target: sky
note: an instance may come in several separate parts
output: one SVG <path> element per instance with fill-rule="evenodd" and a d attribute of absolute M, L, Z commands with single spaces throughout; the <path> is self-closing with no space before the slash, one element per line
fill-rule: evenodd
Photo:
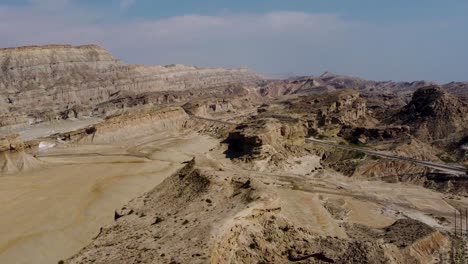
<path fill-rule="evenodd" d="M 182 64 L 206 67 L 246 68 L 267 76 L 304 75 L 318 75 L 326 71 L 377 80 L 427 80 L 442 83 L 453 81 L 468 81 L 468 0 L 248 0 L 25 0 L 0 0 L 0 47 L 51 44 L 98 44 L 126 63 L 155 65 Z"/>

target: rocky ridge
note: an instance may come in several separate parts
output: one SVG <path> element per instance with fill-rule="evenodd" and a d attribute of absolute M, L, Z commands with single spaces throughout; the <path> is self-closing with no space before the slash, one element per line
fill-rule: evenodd
<path fill-rule="evenodd" d="M 352 89 L 364 93 L 384 93 L 389 94 L 393 93 L 400 94 L 407 94 L 412 92 L 421 87 L 427 86 L 432 84 L 431 82 L 423 81 L 406 82 L 384 81 L 376 81 L 366 80 L 356 77 L 334 74 L 326 71 L 324 74 L 316 77 L 312 76 L 294 77 L 285 80 L 272 82 L 263 88 L 261 92 L 265 95 L 274 96 L 282 96 L 292 94 L 318 94 L 335 90 Z"/>
<path fill-rule="evenodd" d="M 437 84 L 427 81 L 414 81 L 410 82 L 400 81 L 380 81 L 366 80 L 361 78 L 350 76 L 334 74 L 329 72 L 326 72 L 319 76 L 304 76 L 294 77 L 284 80 L 274 80 L 264 85 L 260 90 L 262 95 L 274 98 L 278 98 L 283 96 L 298 95 L 309 95 L 327 93 L 335 90 L 352 89 L 360 92 L 362 96 L 371 97 L 384 97 L 388 103 L 393 103 L 406 104 L 411 98 L 412 93 L 418 89 Z M 440 85 L 450 93 L 458 97 L 466 102 L 468 98 L 468 83 L 464 82 L 451 82 L 446 84 Z"/>
<path fill-rule="evenodd" d="M 464 178 L 448 175 L 401 160 L 388 160 L 358 151 L 315 144 L 305 138 L 312 137 L 323 141 L 438 163 L 466 161 L 466 104 L 460 99 L 427 82 L 376 82 L 326 73 L 319 77 L 299 77 L 281 81 L 268 82 L 244 70 L 204 69 L 179 65 L 159 66 L 124 65 L 97 46 L 52 46 L 1 49 L 0 106 L 1 126 L 18 126 L 58 119 L 78 120 L 90 116 L 102 117 L 99 121 L 58 133 L 54 130 L 30 142 L 24 142 L 16 135 L 0 138 L 0 173 L 18 175 L 24 171 L 40 168 L 44 175 L 59 165 L 67 175 L 69 167 L 77 167 L 77 183 L 83 178 L 80 165 L 95 168 L 93 179 L 106 174 L 111 167 L 119 178 L 142 176 L 141 168 L 160 170 L 185 167 L 165 180 L 153 190 L 135 199 L 119 210 L 109 212 L 111 225 L 102 228 L 90 244 L 66 261 L 72 263 L 134 262 L 139 263 L 287 263 L 436 263 L 447 256 L 452 242 L 450 211 L 464 202 L 462 197 L 452 202 L 448 195 L 468 194 L 468 186 Z M 90 188 L 95 197 L 107 196 L 99 182 Z M 442 127 L 448 127 L 457 136 L 453 139 Z M 463 85 L 452 83 L 458 93 Z M 450 140 L 439 145 L 432 140 Z M 432 192 L 419 186 L 446 193 Z M 15 177 L 4 177 L 14 183 Z"/>
<path fill-rule="evenodd" d="M 417 90 L 413 95 L 412 100 L 394 116 L 396 122 L 400 122 L 404 124 L 412 127 L 412 133 L 417 135 L 418 138 L 429 141 L 444 139 L 456 136 L 460 138 L 465 137 L 468 129 L 468 105 L 456 97 L 446 92 L 443 88 L 435 86 L 428 86 Z"/>
<path fill-rule="evenodd" d="M 193 160 L 176 174 L 167 179 L 152 191 L 134 200 L 115 214 L 116 223 L 103 229 L 94 242 L 69 259 L 66 263 L 150 262 L 195 263 L 251 263 L 259 261 L 265 263 L 285 263 L 294 262 L 319 263 L 428 263 L 446 255 L 451 241 L 441 233 L 426 225 L 410 219 L 400 219 L 387 227 L 379 229 L 356 224 L 342 224 L 345 231 L 341 237 L 321 236 L 312 229 L 297 222 L 295 218 L 287 214 L 280 195 L 272 188 L 253 178 L 238 173 L 209 170 Z"/>
<path fill-rule="evenodd" d="M 206 69 L 180 65 L 156 66 L 126 65 L 115 59 L 106 51 L 98 46 L 92 45 L 74 47 L 67 45 L 51 45 L 4 49 L 0 50 L 0 63 L 1 67 L 0 84 L 0 126 L 30 123 L 81 116 L 90 116 L 97 113 L 94 111 L 95 106 L 124 95 L 129 96 L 141 94 L 148 92 L 179 91 L 213 88 L 234 85 L 248 85 L 255 84 L 261 80 L 258 76 L 245 70 Z"/>

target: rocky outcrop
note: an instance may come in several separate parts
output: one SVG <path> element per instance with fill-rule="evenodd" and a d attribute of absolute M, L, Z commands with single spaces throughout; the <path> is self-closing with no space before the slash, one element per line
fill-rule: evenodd
<path fill-rule="evenodd" d="M 392 225 L 386 228 L 383 235 L 381 235 L 385 243 L 391 243 L 384 246 L 386 255 L 389 257 L 389 260 L 395 263 L 436 263 L 439 261 L 443 251 L 448 252 L 451 245 L 450 239 L 439 232 L 428 226 L 417 221 L 409 219 L 403 219 L 397 221 Z"/>
<path fill-rule="evenodd" d="M 177 130 L 183 128 L 188 120 L 188 116 L 182 108 L 178 107 L 165 107 L 161 108 L 155 107 L 149 107 L 141 109 L 135 110 L 116 116 L 107 118 L 104 122 L 75 131 L 51 135 L 50 138 L 59 140 L 57 142 L 106 143 L 111 143 L 129 139 L 136 136 L 140 137 L 157 132 L 164 131 Z"/>
<path fill-rule="evenodd" d="M 366 101 L 361 98 L 358 92 L 351 90 L 341 90 L 315 96 L 307 96 L 299 98 L 295 100 L 284 102 L 286 111 L 298 116 L 298 115 L 308 122 L 311 131 L 310 133 L 314 135 L 319 134 L 328 134 L 333 133 L 335 136 L 343 126 L 353 126 L 363 125 L 371 119 L 368 114 L 366 103 Z M 268 116 L 268 113 L 263 114 Z"/>
<path fill-rule="evenodd" d="M 0 175 L 8 175 L 16 173 L 23 171 L 35 169 L 40 166 L 40 161 L 35 158 L 31 153 L 32 149 L 36 147 L 34 142 L 26 143 L 21 139 L 19 135 L 14 134 L 1 138 L 0 139 Z"/>
<path fill-rule="evenodd" d="M 196 102 L 189 102 L 182 107 L 189 113 L 196 116 L 207 117 L 211 116 L 211 114 L 227 112 L 230 112 L 234 110 L 234 107 L 230 100 L 222 99 L 218 99 L 214 98 L 216 99 L 207 100 Z"/>
<path fill-rule="evenodd" d="M 419 89 L 414 94 L 410 103 L 398 112 L 394 117 L 395 122 L 404 124 L 410 126 L 414 135 L 423 140 L 428 141 L 440 140 L 454 137 L 459 139 L 466 135 L 468 128 L 468 105 L 457 98 L 446 92 L 443 88 L 436 86 L 431 86 Z"/>
<path fill-rule="evenodd" d="M 395 140 L 401 138 L 409 137 L 410 128 L 407 126 L 401 126 L 379 127 L 356 127 L 346 126 L 341 129 L 338 135 L 343 138 L 352 143 L 359 144 L 365 144 L 371 141 L 379 142 L 380 141 L 391 140 Z"/>
<path fill-rule="evenodd" d="M 168 178 L 152 191 L 134 200 L 115 213 L 115 223 L 102 229 L 92 243 L 70 258 L 65 263 L 225 263 L 295 263 L 431 263 L 440 256 L 447 257 L 450 246 L 450 239 L 434 229 L 418 221 L 409 219 L 399 219 L 390 225 L 382 228 L 371 228 L 360 224 L 348 223 L 340 224 L 344 231 L 343 237 L 320 235 L 310 226 L 301 224 L 296 215 L 288 215 L 286 206 L 282 201 L 289 199 L 278 194 L 275 188 L 264 184 L 252 177 L 230 171 L 212 170 L 196 164 L 192 159 L 176 174 Z"/>
<path fill-rule="evenodd" d="M 173 91 L 180 91 L 211 88 L 233 85 L 247 85 L 257 83 L 261 79 L 246 70 L 205 69 L 180 65 L 156 66 L 126 65 L 113 58 L 108 52 L 98 46 L 92 45 L 74 47 L 66 45 L 52 45 L 48 46 L 37 46 L 7 49 L 0 50 L 0 64 L 1 68 L 0 81 L 0 118 L 2 126 L 18 124 L 27 120 L 31 123 L 38 122 L 45 120 L 95 115 L 100 112 L 93 111 L 96 105 L 118 98 L 121 94 L 136 95 L 148 92 Z M 69 111 L 77 106 L 81 107 L 80 112 Z"/>
<path fill-rule="evenodd" d="M 17 134 L 12 134 L 14 135 L 9 135 L 0 139 L 0 152 L 11 151 L 18 151 L 24 149 L 24 142 L 21 140 L 19 135 Z"/>
<path fill-rule="evenodd" d="M 330 94 L 330 96 L 324 97 L 323 100 L 319 99 L 315 99 L 313 103 L 321 105 L 320 109 L 318 113 L 318 126 L 323 126 L 340 123 L 343 124 L 355 123 L 366 116 L 366 102 L 359 98 L 359 93 L 352 91 L 348 90 L 344 91 Z"/>
<path fill-rule="evenodd" d="M 246 177 L 237 177 L 230 173 L 219 171 L 211 171 L 195 165 L 195 161 L 191 160 L 178 173 L 169 177 L 152 191 L 132 201 L 116 213 L 117 218 L 115 224 L 102 230 L 94 242 L 69 259 L 67 263 L 107 263 L 111 262 L 122 263 L 136 262 L 147 263 L 163 263 L 167 262 L 188 263 L 208 263 L 212 256 L 212 250 L 219 235 L 216 230 L 227 231 L 231 223 L 225 221 L 233 218 L 237 215 L 241 217 L 258 214 L 256 208 L 265 203 L 269 204 L 274 198 L 272 193 L 266 190 L 260 182 Z M 135 254 L 135 250 L 145 252 L 141 254 Z"/>
<path fill-rule="evenodd" d="M 226 140 L 229 147 L 226 153 L 230 158 L 253 159 L 259 160 L 272 159 L 284 159 L 283 155 L 296 146 L 302 145 L 307 134 L 308 129 L 306 124 L 296 119 L 287 117 L 277 117 L 273 118 L 266 118 L 249 120 L 239 125 L 231 132 Z"/>
<path fill-rule="evenodd" d="M 242 108 L 247 103 L 255 103 L 258 96 L 253 88 L 235 85 L 224 85 L 226 86 L 215 87 L 208 89 L 195 89 L 187 91 L 168 91 L 146 92 L 137 94 L 133 94 L 129 92 L 120 93 L 109 100 L 98 104 L 93 108 L 92 115 L 102 115 L 106 116 L 119 114 L 128 109 L 148 105 L 169 105 L 174 104 L 183 105 L 184 109 L 191 113 L 193 108 L 205 108 L 204 110 L 200 109 L 194 111 L 202 111 L 206 114 L 217 113 L 233 109 L 225 109 L 226 105 L 220 105 L 228 102 L 236 107 Z"/>

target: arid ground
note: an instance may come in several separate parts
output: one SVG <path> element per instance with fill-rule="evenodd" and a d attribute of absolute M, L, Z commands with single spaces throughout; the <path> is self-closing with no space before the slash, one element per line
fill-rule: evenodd
<path fill-rule="evenodd" d="M 466 238 L 468 198 L 468 83 L 452 83 L 441 85 L 424 81 L 411 82 L 373 81 L 328 73 L 318 76 L 293 77 L 282 80 L 268 79 L 244 69 L 203 68 L 183 65 L 149 66 L 123 64 L 99 46 L 50 45 L 0 49 L 0 212 L 0 263 L 335 263 L 467 263 L 468 247 Z"/>

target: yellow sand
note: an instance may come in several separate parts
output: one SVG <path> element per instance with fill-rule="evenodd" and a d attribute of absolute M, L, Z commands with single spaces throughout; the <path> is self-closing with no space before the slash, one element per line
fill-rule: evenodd
<path fill-rule="evenodd" d="M 43 168 L 11 176 L 0 177 L 0 201 L 2 212 L 0 219 L 0 263 L 55 263 L 72 255 L 89 243 L 99 232 L 100 228 L 112 223 L 115 209 L 122 207 L 130 200 L 150 190 L 182 166 L 182 162 L 191 159 L 193 155 L 207 151 L 217 144 L 216 140 L 194 134 L 186 135 L 175 138 L 158 134 L 147 144 L 140 144 L 137 149 L 133 148 L 124 155 L 130 148 L 128 142 L 117 146 L 93 146 L 93 145 L 59 148 L 43 155 L 39 158 L 46 164 Z M 134 151 L 148 153 L 150 157 L 139 157 Z"/>

